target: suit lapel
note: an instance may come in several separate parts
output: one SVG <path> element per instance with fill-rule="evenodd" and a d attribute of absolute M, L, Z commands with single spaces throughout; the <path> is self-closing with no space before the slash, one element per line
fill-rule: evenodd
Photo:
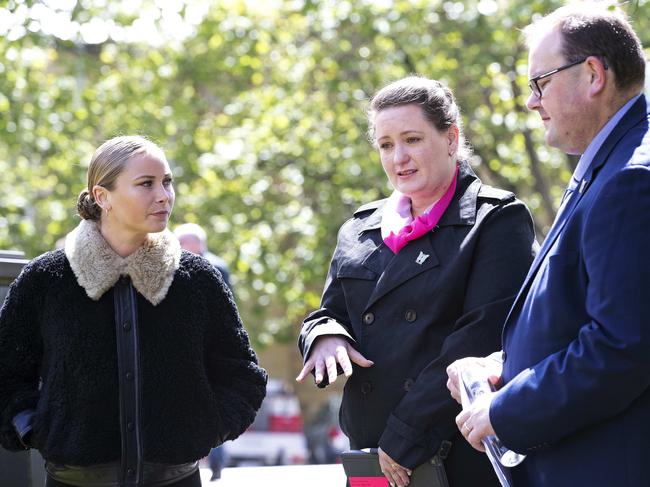
<path fill-rule="evenodd" d="M 629 110 L 621 120 L 614 128 L 594 157 L 582 180 L 578 182 L 576 189 L 568 198 L 565 204 L 558 211 L 557 217 L 547 235 L 540 250 L 533 263 L 506 319 L 505 324 L 507 326 L 511 318 L 523 303 L 532 282 L 546 256 L 559 236 L 583 197 L 587 192 L 595 179 L 601 172 L 612 151 L 630 129 L 648 116 L 645 99 L 643 95 Z"/>

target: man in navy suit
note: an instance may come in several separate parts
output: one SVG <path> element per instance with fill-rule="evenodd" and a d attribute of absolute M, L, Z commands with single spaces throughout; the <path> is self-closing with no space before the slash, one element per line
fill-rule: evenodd
<path fill-rule="evenodd" d="M 546 143 L 565 152 L 581 156 L 555 220 L 507 318 L 503 334 L 502 366 L 498 392 L 486 396 L 456 417 L 459 429 L 474 447 L 482 451 L 481 438 L 495 433 L 506 446 L 528 457 L 511 471 L 514 486 L 650 486 L 650 215 L 650 141 L 648 105 L 644 94 L 645 60 L 640 41 L 622 12 L 593 4 L 573 4 L 561 8 L 528 27 L 530 94 L 526 105 L 540 114 L 546 130 Z M 465 367 L 487 366 L 487 359 L 465 359 L 450 365 L 448 387 L 458 400 L 458 373 Z"/>

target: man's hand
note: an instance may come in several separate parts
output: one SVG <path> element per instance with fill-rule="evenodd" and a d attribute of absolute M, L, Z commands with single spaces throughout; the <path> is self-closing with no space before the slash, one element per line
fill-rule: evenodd
<path fill-rule="evenodd" d="M 345 339 L 338 336 L 326 335 L 317 338 L 312 346 L 311 352 L 300 373 L 295 379 L 299 382 L 303 382 L 310 372 L 315 369 L 315 380 L 316 384 L 320 384 L 323 380 L 325 370 L 327 371 L 328 379 L 330 384 L 336 381 L 337 375 L 337 362 L 341 367 L 346 377 L 350 377 L 353 371 L 352 366 L 352 362 L 362 367 L 370 367 L 375 363 L 367 359 L 360 353 Z"/>
<path fill-rule="evenodd" d="M 476 399 L 472 405 L 468 408 L 463 410 L 456 418 L 456 423 L 462 434 L 473 448 L 484 453 L 485 449 L 481 441 L 487 436 L 496 434 L 491 424 L 489 417 L 489 408 L 495 393 L 485 393 Z"/>
<path fill-rule="evenodd" d="M 408 486 L 410 482 L 411 470 L 398 464 L 387 454 L 380 448 L 378 448 L 378 456 L 381 470 L 391 486 L 404 487 Z"/>
<path fill-rule="evenodd" d="M 461 405 L 460 384 L 460 373 L 467 368 L 484 368 L 489 381 L 492 385 L 496 386 L 500 383 L 502 370 L 501 351 L 492 354 L 486 357 L 469 357 L 457 360 L 448 366 L 446 370 L 448 375 L 447 388 L 449 389 L 452 397 Z"/>

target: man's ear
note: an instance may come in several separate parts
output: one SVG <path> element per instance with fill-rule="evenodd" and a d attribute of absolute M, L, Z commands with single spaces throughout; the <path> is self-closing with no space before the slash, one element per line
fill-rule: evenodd
<path fill-rule="evenodd" d="M 92 189 L 92 195 L 97 205 L 104 211 L 110 210 L 110 194 L 108 190 L 102 186 L 98 185 L 94 185 Z"/>
<path fill-rule="evenodd" d="M 585 62 L 589 73 L 590 79 L 589 96 L 595 96 L 599 94 L 605 89 L 609 72 L 609 68 L 606 61 L 596 56 L 589 56 Z"/>

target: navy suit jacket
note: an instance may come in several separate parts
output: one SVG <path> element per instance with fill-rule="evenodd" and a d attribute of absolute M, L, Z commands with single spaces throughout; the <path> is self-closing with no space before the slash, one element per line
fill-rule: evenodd
<path fill-rule="evenodd" d="M 650 151 L 649 114 L 646 100 L 643 95 L 627 112 L 598 151 L 578 188 L 562 207 L 530 271 L 507 319 L 503 334 L 505 387 L 495 396 L 490 409 L 490 419 L 497 434 L 507 446 L 529 457 L 513 471 L 514 486 L 650 486 L 650 320 L 646 314 L 650 303 Z"/>

